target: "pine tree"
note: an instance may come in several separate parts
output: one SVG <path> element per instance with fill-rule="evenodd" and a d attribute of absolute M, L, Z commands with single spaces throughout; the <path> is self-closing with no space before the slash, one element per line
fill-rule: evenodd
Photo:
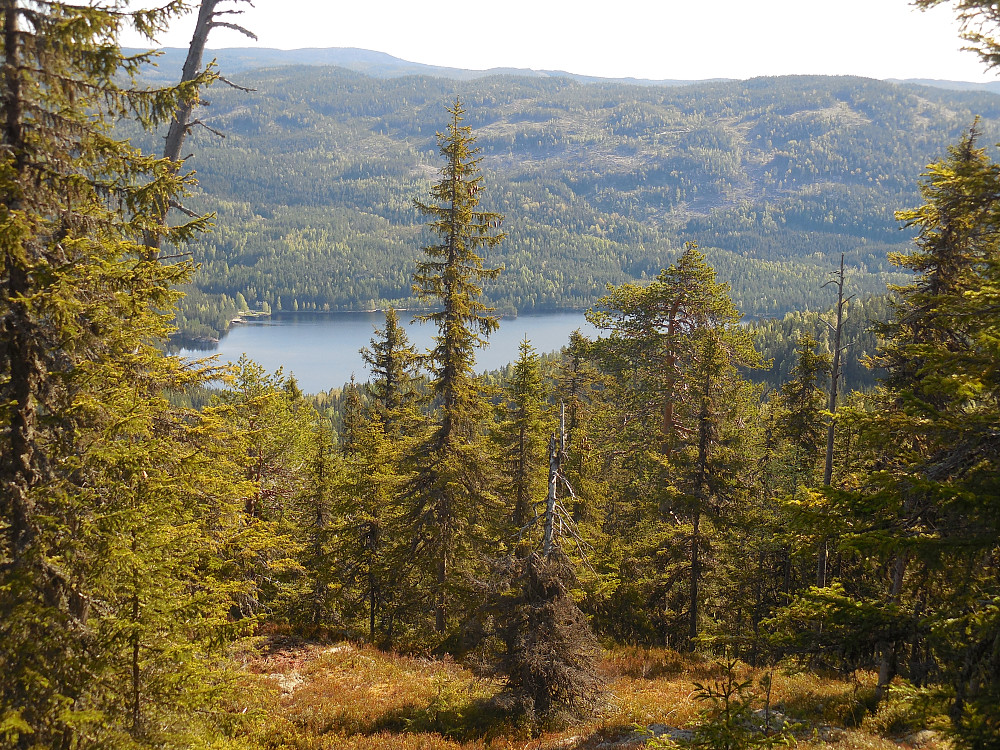
<path fill-rule="evenodd" d="M 433 395 L 441 402 L 432 437 L 422 445 L 416 464 L 418 472 L 410 491 L 418 550 L 434 563 L 435 630 L 445 632 L 448 618 L 449 592 L 458 582 L 453 569 L 461 563 L 462 551 L 485 526 L 488 510 L 495 503 L 490 491 L 489 467 L 480 448 L 483 422 L 489 409 L 474 371 L 475 351 L 498 326 L 497 318 L 480 300 L 482 281 L 495 278 L 502 269 L 485 267 L 480 252 L 496 247 L 506 236 L 498 229 L 503 219 L 499 214 L 477 210 L 483 186 L 471 128 L 461 125 L 465 111 L 458 99 L 447 111 L 452 116 L 446 132 L 438 135 L 440 150 L 446 161 L 440 180 L 431 187 L 432 203 L 414 202 L 418 209 L 430 218 L 428 226 L 439 242 L 425 246 L 414 276 L 414 291 L 421 300 L 441 307 L 418 318 L 436 324 L 438 332 L 428 358 Z"/>
<path fill-rule="evenodd" d="M 629 446 L 623 468 L 637 498 L 635 510 L 609 509 L 615 517 L 607 524 L 613 539 L 641 521 L 650 535 L 639 544 L 657 548 L 655 555 L 661 597 L 670 597 L 658 605 L 676 612 L 682 606 L 678 581 L 686 578 L 686 628 L 676 618 L 670 627 L 676 637 L 692 646 L 699 629 L 702 582 L 711 533 L 702 526 L 746 489 L 738 478 L 749 454 L 739 446 L 744 433 L 736 426 L 747 421 L 755 401 L 750 384 L 739 374 L 737 367 L 759 367 L 761 361 L 746 330 L 739 323 L 739 314 L 728 295 L 728 287 L 715 281 L 715 273 L 692 243 L 678 260 L 647 286 L 627 284 L 612 289 L 588 315 L 593 323 L 609 332 L 595 347 L 603 365 L 616 379 L 617 439 Z M 658 518 L 643 510 L 643 505 L 656 507 Z"/>

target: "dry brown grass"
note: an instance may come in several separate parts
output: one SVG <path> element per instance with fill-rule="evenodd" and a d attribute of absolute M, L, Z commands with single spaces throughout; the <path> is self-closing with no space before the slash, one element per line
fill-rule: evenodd
<path fill-rule="evenodd" d="M 453 661 L 393 655 L 368 647 L 341 643 L 333 645 L 287 645 L 256 660 L 251 668 L 258 676 L 246 698 L 247 722 L 237 733 L 240 739 L 225 747 L 243 750 L 591 750 L 632 733 L 636 727 L 663 724 L 675 727 L 692 726 L 702 708 L 692 683 L 713 681 L 721 671 L 712 659 L 682 655 L 668 649 L 620 648 L 608 652 L 600 667 L 608 688 L 608 705 L 603 714 L 582 724 L 533 737 L 489 704 L 501 686 L 495 681 L 482 679 Z M 835 747 L 841 750 L 887 750 L 905 747 L 884 734 L 891 727 L 897 738 L 913 732 L 914 713 L 905 696 L 874 714 L 867 713 L 874 676 L 861 674 L 856 680 L 837 680 L 806 672 L 773 671 L 771 705 L 802 723 L 798 746 L 807 750 Z M 825 726 L 844 728 L 834 743 L 820 740 L 818 729 Z M 923 750 L 944 750 L 944 742 L 924 739 Z M 747 667 L 739 667 L 742 676 L 760 678 Z"/>

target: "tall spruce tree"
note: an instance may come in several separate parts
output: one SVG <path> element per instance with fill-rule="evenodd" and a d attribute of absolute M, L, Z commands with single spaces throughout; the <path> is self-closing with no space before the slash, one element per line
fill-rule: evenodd
<path fill-rule="evenodd" d="M 438 134 L 439 149 L 446 162 L 439 181 L 431 187 L 431 203 L 415 201 L 416 207 L 429 218 L 428 227 L 438 241 L 425 247 L 414 276 L 414 290 L 420 299 L 440 309 L 418 316 L 422 321 L 435 323 L 438 331 L 428 358 L 433 393 L 440 403 L 433 434 L 419 449 L 418 472 L 410 491 L 417 550 L 434 564 L 433 593 L 436 631 L 444 632 L 448 623 L 449 595 L 459 582 L 454 570 L 461 565 L 463 551 L 483 531 L 495 499 L 491 493 L 490 465 L 481 449 L 483 426 L 489 407 L 474 371 L 475 351 L 498 326 L 497 317 L 481 302 L 482 282 L 496 277 L 502 269 L 484 266 L 481 253 L 497 246 L 506 237 L 499 228 L 504 218 L 500 214 L 478 210 L 482 188 L 478 152 L 470 127 L 461 125 L 465 111 L 458 99 L 447 111 L 451 117 L 446 132 Z"/>
<path fill-rule="evenodd" d="M 930 166 L 921 190 L 925 205 L 897 216 L 918 230 L 915 251 L 892 259 L 918 275 L 912 285 L 896 288 L 895 317 L 883 330 L 886 340 L 878 359 L 887 371 L 885 384 L 888 408 L 876 416 L 872 427 L 883 434 L 894 448 L 889 468 L 874 477 L 898 519 L 877 532 L 882 547 L 894 555 L 888 597 L 890 604 L 911 601 L 910 621 L 930 635 L 931 645 L 941 649 L 943 665 L 963 665 L 945 669 L 956 690 L 952 713 L 960 737 L 974 747 L 987 747 L 1000 719 L 995 699 L 1000 693 L 1000 618 L 982 615 L 984 602 L 1000 603 L 1000 592 L 995 575 L 981 574 L 1000 556 L 1000 505 L 997 501 L 1000 444 L 995 427 L 1000 416 L 1000 393 L 996 377 L 996 334 L 1000 321 L 996 305 L 994 272 L 1000 257 L 1000 168 L 978 146 L 975 125 L 943 161 Z M 900 642 L 888 639 L 882 644 L 881 689 L 896 671 Z M 925 605 L 916 586 L 929 576 L 934 584 L 933 605 Z M 906 571 L 915 567 L 919 572 L 913 581 Z M 911 630 L 909 646 L 920 646 Z"/>
<path fill-rule="evenodd" d="M 150 38 L 184 5 L 174 1 L 157 10 L 129 12 L 117 3 L 76 4 L 6 0 L 0 3 L 3 67 L 0 82 L 3 118 L 0 146 L 0 457 L 0 627 L 0 741 L 9 747 L 76 747 L 120 741 L 157 744 L 157 729 L 174 726 L 162 709 L 189 707 L 183 685 L 167 675 L 184 675 L 194 653 L 213 639 L 222 601 L 199 581 L 204 550 L 191 541 L 215 533 L 199 521 L 193 500 L 199 461 L 184 459 L 194 419 L 168 409 L 162 391 L 196 381 L 199 376 L 161 354 L 156 345 L 168 332 L 174 285 L 190 278 L 190 263 L 148 263 L 141 240 L 151 234 L 179 243 L 207 225 L 205 218 L 166 228 L 152 218 L 156 208 L 182 196 L 186 182 L 167 162 L 145 156 L 111 133 L 114 121 L 131 118 L 150 128 L 169 119 L 181 99 L 195 100 L 203 75 L 177 89 L 142 91 L 131 80 L 149 57 L 122 55 L 118 34 L 129 25 Z M 198 617 L 205 629 L 180 626 L 186 616 Z M 151 554 L 156 544 L 171 552 L 165 560 Z"/>
<path fill-rule="evenodd" d="M 960 746 L 981 749 L 994 747 L 999 725 L 1000 588 L 996 574 L 1000 548 L 1000 444 L 995 427 L 1000 416 L 1000 385 L 996 377 L 998 317 L 996 271 L 1000 249 L 1000 168 L 977 145 L 975 127 L 942 160 L 929 166 L 921 190 L 925 205 L 897 216 L 918 230 L 913 251 L 893 256 L 894 263 L 915 273 L 912 283 L 894 288 L 892 320 L 880 328 L 884 341 L 874 362 L 887 372 L 870 408 L 857 414 L 858 440 L 869 455 L 843 488 L 824 491 L 828 516 L 838 521 L 839 548 L 865 557 L 868 567 L 882 572 L 875 586 L 863 587 L 846 578 L 823 592 L 805 594 L 778 618 L 784 627 L 797 631 L 798 639 L 828 650 L 835 636 L 840 651 L 872 654 L 879 671 L 877 697 L 885 698 L 897 673 L 923 685 L 932 681 L 951 685 L 953 729 Z M 823 641 L 816 642 L 814 623 L 824 622 Z"/>

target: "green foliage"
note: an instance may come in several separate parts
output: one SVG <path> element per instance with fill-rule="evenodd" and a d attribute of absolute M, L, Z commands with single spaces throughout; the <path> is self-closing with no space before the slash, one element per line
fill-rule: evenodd
<path fill-rule="evenodd" d="M 537 505 L 546 494 L 547 453 L 548 437 L 555 425 L 552 416 L 547 410 L 538 354 L 526 338 L 520 344 L 518 357 L 507 380 L 502 399 L 498 405 L 498 419 L 491 438 L 496 445 L 502 477 L 500 491 L 511 511 L 511 532 L 520 536 L 534 518 Z"/>
<path fill-rule="evenodd" d="M 823 380 L 829 375 L 831 364 L 829 355 L 821 355 L 816 352 L 817 342 L 807 334 L 801 334 L 798 340 L 796 350 L 796 363 L 790 374 L 791 379 L 782 385 L 774 404 L 776 412 L 775 427 L 777 434 L 791 446 L 789 461 L 792 491 L 796 489 L 799 483 L 814 484 L 815 474 L 821 453 L 821 447 L 825 446 L 828 418 L 825 413 L 827 394 L 823 388 Z"/>
<path fill-rule="evenodd" d="M 995 576 L 984 572 L 996 561 L 998 519 L 996 485 L 998 449 L 994 431 L 998 408 L 994 372 L 997 308 L 991 300 L 998 252 L 998 194 L 1000 170 L 977 145 L 975 127 L 942 160 L 929 166 L 922 189 L 925 204 L 899 216 L 918 229 L 915 249 L 892 260 L 916 273 L 911 284 L 893 289 L 892 316 L 879 330 L 883 340 L 875 360 L 886 372 L 882 387 L 863 404 L 845 411 L 858 458 L 841 478 L 842 489 L 828 490 L 808 504 L 837 529 L 840 553 L 854 559 L 850 573 L 829 589 L 805 592 L 777 616 L 784 629 L 795 620 L 800 646 L 829 653 L 839 647 L 843 660 L 856 663 L 877 658 L 880 673 L 875 698 L 883 701 L 897 672 L 905 674 L 918 686 L 937 681 L 951 684 L 953 730 L 958 742 L 981 748 L 981 728 L 994 721 L 996 621 L 989 604 L 997 595 Z"/>
<path fill-rule="evenodd" d="M 381 421 L 358 411 L 351 429 L 346 431 L 341 444 L 343 455 L 343 477 L 336 488 L 335 527 L 336 584 L 340 587 L 339 602 L 340 615 L 348 624 L 365 621 L 369 642 L 391 644 L 397 635 L 397 621 L 406 619 L 406 609 L 414 605 L 413 594 L 407 590 L 415 583 L 411 561 L 406 560 L 410 547 L 401 501 L 401 488 L 407 477 L 401 470 L 401 452 L 407 443 L 387 435 Z"/>
<path fill-rule="evenodd" d="M 394 309 L 390 307 L 385 314 L 385 328 L 375 332 L 376 338 L 371 339 L 371 348 L 361 349 L 361 355 L 370 368 L 371 378 L 366 388 L 371 398 L 371 407 L 387 433 L 397 438 L 412 430 L 417 420 L 417 407 L 421 399 L 418 390 L 418 369 L 421 359 L 410 343 Z"/>
<path fill-rule="evenodd" d="M 431 196 L 437 203 L 414 203 L 430 219 L 428 226 L 439 242 L 423 247 L 424 259 L 417 263 L 414 279 L 414 292 L 441 309 L 419 316 L 437 325 L 438 333 L 427 359 L 432 392 L 440 404 L 431 434 L 414 448 L 410 461 L 416 472 L 407 492 L 414 539 L 413 548 L 434 571 L 435 631 L 443 634 L 448 626 L 449 599 L 461 589 L 455 569 L 471 562 L 468 552 L 475 543 L 485 543 L 497 504 L 492 491 L 492 465 L 482 454 L 483 424 L 488 412 L 481 384 L 474 374 L 475 351 L 498 326 L 494 312 L 480 301 L 482 280 L 495 278 L 502 269 L 485 267 L 479 252 L 495 247 L 506 237 L 499 229 L 503 216 L 477 210 L 483 181 L 478 169 L 480 159 L 470 127 L 461 125 L 465 111 L 458 100 L 447 110 L 451 117 L 446 132 L 438 135 L 441 154 L 447 159 L 439 181 L 431 187 Z"/>
<path fill-rule="evenodd" d="M 179 100 L 195 100 L 204 75 L 181 88 L 140 90 L 134 76 L 150 56 L 123 56 L 118 37 L 129 26 L 150 38 L 185 7 L 174 1 L 157 10 L 132 12 L 105 4 L 5 3 L 0 8 L 5 73 L 0 88 L 4 114 L 0 167 L 0 503 L 0 720 L 5 747 L 155 747 L 172 738 L 198 735 L 206 726 L 189 714 L 195 706 L 211 709 L 224 679 L 218 668 L 222 648 L 239 630 L 227 621 L 228 587 L 215 574 L 213 554 L 229 537 L 226 494 L 217 492 L 215 468 L 204 459 L 203 421 L 189 410 L 171 407 L 163 394 L 203 383 L 209 372 L 165 357 L 158 347 L 168 333 L 175 286 L 191 279 L 191 262 L 149 261 L 141 239 L 152 234 L 180 244 L 207 227 L 207 219 L 198 217 L 169 228 L 156 224 L 155 207 L 183 197 L 192 182 L 168 163 L 145 155 L 111 133 L 113 123 L 126 118 L 148 129 L 169 120 Z M 222 511 L 215 519 L 202 511 L 213 504 Z"/>
<path fill-rule="evenodd" d="M 764 675 L 756 686 L 752 679 L 740 679 L 737 662 L 731 658 L 719 663 L 722 675 L 710 683 L 694 683 L 694 697 L 706 705 L 699 714 L 690 746 L 710 750 L 745 750 L 749 748 L 766 748 L 795 745 L 794 726 L 774 711 L 770 703 L 771 674 Z M 674 741 L 652 738 L 645 745 L 651 748 L 679 748 Z"/>
<path fill-rule="evenodd" d="M 993 748 L 998 730 L 1000 474 L 1000 170 L 977 145 L 978 127 L 992 128 L 997 106 L 984 99 L 842 79 L 790 79 L 644 89 L 494 77 L 463 85 L 420 78 L 382 83 L 333 71 L 260 73 L 267 105 L 218 97 L 220 125 L 234 133 L 200 183 L 219 194 L 226 227 L 199 247 L 206 275 L 190 287 L 194 265 L 180 256 L 150 257 L 142 241 L 157 233 L 176 245 L 208 226 L 204 218 L 164 228 L 160 210 L 190 189 L 185 176 L 112 137 L 112 122 L 160 123 L 210 75 L 175 90 L 135 92 L 130 79 L 140 61 L 121 57 L 116 36 L 127 22 L 150 34 L 184 5 L 136 14 L 100 6 L 2 4 L 4 59 L 0 229 L 0 742 L 18 749 L 208 746 L 218 734 L 220 701 L 231 689 L 226 652 L 258 623 L 274 632 L 342 633 L 402 649 L 462 652 L 483 635 L 507 683 L 501 702 L 532 718 L 578 712 L 598 700 L 597 649 L 587 618 L 609 639 L 705 648 L 732 647 L 752 661 L 787 655 L 851 671 L 878 669 L 878 683 L 838 706 L 880 733 L 920 728 L 946 703 L 957 748 Z M 233 369 L 163 355 L 179 287 L 191 290 L 176 323 L 209 338 L 237 313 L 419 303 L 438 334 L 426 358 L 415 353 L 391 308 L 365 353 L 374 380 L 306 400 L 296 382 L 242 359 Z M 748 328 L 731 294 L 753 312 L 782 310 L 796 300 L 821 309 L 828 253 L 847 251 L 853 293 L 895 278 L 890 297 L 852 303 L 846 338 L 883 373 L 880 388 L 847 394 L 837 414 L 835 484 L 817 491 L 829 342 L 823 315 L 804 311 Z M 491 299 L 506 309 L 589 304 L 603 280 L 616 281 L 588 314 L 603 334 L 592 342 L 576 333 L 559 357 L 539 357 L 525 340 L 516 363 L 486 378 L 475 375 L 475 351 L 498 325 Z M 789 743 L 788 726 L 759 713 L 759 692 L 728 660 L 718 681 L 696 685 L 704 707 L 693 744 L 707 748 L 761 747 Z M 368 710 L 371 731 L 400 726 L 481 739 L 498 724 L 494 706 L 457 694 L 445 681 L 429 686 L 427 700 L 378 717 L 367 708 L 322 720 L 342 729 Z M 551 556 L 532 555 L 534 506 L 544 493 L 545 445 L 557 401 L 566 406 L 564 523 L 575 530 Z M 917 245 L 892 255 L 887 202 L 913 194 L 903 175 L 976 104 L 988 115 L 924 175 L 923 206 L 899 214 Z M 438 146 L 445 163 L 426 203 L 401 197 L 425 188 L 437 98 L 466 91 L 468 110 L 456 99 Z M 831 540 L 830 586 L 809 588 L 819 538 Z M 746 373 L 764 366 L 757 344 L 776 360 L 767 404 Z M 677 251 L 679 232 L 713 243 L 712 264 L 741 285 L 733 292 L 693 243 Z M 489 180 L 496 208 L 521 217 L 507 238 L 498 211 L 481 209 Z M 639 666 L 641 677 L 677 666 L 668 652 Z M 490 559 L 499 561 L 494 590 L 483 594 Z M 430 238 L 418 256 L 420 214 Z M 853 361 L 846 379 L 868 387 Z"/>
<path fill-rule="evenodd" d="M 753 707 L 761 702 L 759 696 L 753 688 L 752 680 L 739 680 L 736 674 L 736 663 L 730 660 L 723 665 L 725 671 L 722 678 L 710 684 L 695 683 L 695 697 L 707 704 L 696 727 L 693 746 L 722 750 L 740 750 L 747 748 L 786 746 L 795 744 L 790 729 L 781 722 L 777 731 L 771 727 L 770 704 L 763 702 L 763 716 L 758 716 Z M 770 676 L 766 675 L 761 681 L 760 686 L 766 693 L 770 693 Z"/>
<path fill-rule="evenodd" d="M 778 390 L 789 378 L 796 361 L 795 350 L 798 338 L 805 334 L 816 340 L 821 353 L 831 352 L 833 345 L 833 333 L 830 328 L 836 322 L 836 312 L 827 304 L 812 312 L 805 311 L 789 312 L 781 318 L 753 321 L 749 325 L 754 334 L 756 346 L 772 365 L 768 370 L 751 372 L 749 376 L 753 381 L 765 383 L 769 390 Z M 852 390 L 868 391 L 874 388 L 882 371 L 870 360 L 877 352 L 878 342 L 877 327 L 891 316 L 888 297 L 884 295 L 848 301 L 844 322 L 842 346 L 847 346 L 842 358 L 840 389 L 844 395 Z"/>
<path fill-rule="evenodd" d="M 755 318 L 830 307 L 829 292 L 820 287 L 843 251 L 859 299 L 884 292 L 886 282 L 903 282 L 886 261 L 887 252 L 904 249 L 910 233 L 900 233 L 892 211 L 917 201 L 914 177 L 979 114 L 989 143 L 1000 140 L 997 98 L 987 93 L 961 93 L 854 78 L 786 77 L 682 86 L 586 85 L 559 78 L 493 77 L 464 82 L 425 77 L 380 80 L 334 68 L 288 67 L 247 73 L 236 79 L 257 93 L 212 90 L 212 125 L 227 133 L 225 141 L 194 132 L 191 137 L 204 200 L 192 203 L 217 210 L 219 230 L 199 244 L 197 287 L 209 295 L 243 296 L 254 310 L 266 301 L 273 310 L 330 310 L 415 308 L 410 269 L 418 257 L 421 218 L 408 197 L 426 193 L 436 169 L 435 133 L 442 103 L 461 95 L 479 138 L 492 209 L 515 219 L 495 258 L 508 272 L 484 285 L 484 300 L 503 312 L 590 307 L 611 283 L 648 280 L 680 254 L 684 238 L 702 245 L 742 313 Z M 196 322 L 199 315 L 184 308 L 187 322 Z"/>
<path fill-rule="evenodd" d="M 241 616 L 249 617 L 265 613 L 285 617 L 301 596 L 306 585 L 300 560 L 302 540 L 297 532 L 302 509 L 301 498 L 308 493 L 308 478 L 304 469 L 308 465 L 313 439 L 311 429 L 315 419 L 313 410 L 303 399 L 292 381 L 285 378 L 280 370 L 272 376 L 244 356 L 239 360 L 231 387 L 217 394 L 211 413 L 224 425 L 226 451 L 237 475 L 247 486 L 241 498 L 241 530 L 226 551 L 226 576 L 241 586 L 236 605 Z"/>
<path fill-rule="evenodd" d="M 714 271 L 693 244 L 647 287 L 629 284 L 613 288 L 588 315 L 593 323 L 609 333 L 593 344 L 598 361 L 614 379 L 606 418 L 617 423 L 606 449 L 618 458 L 622 481 L 630 485 L 621 506 L 612 508 L 604 530 L 608 539 L 630 538 L 617 564 L 630 566 L 620 572 L 623 596 L 629 587 L 641 584 L 647 597 L 656 592 L 655 609 L 673 613 L 674 618 L 664 636 L 690 645 L 698 633 L 702 599 L 701 586 L 705 568 L 711 569 L 711 539 L 729 511 L 741 503 L 747 487 L 738 480 L 749 458 L 749 433 L 741 426 L 752 419 L 756 398 L 755 390 L 736 368 L 761 365 L 749 332 L 739 324 L 739 314 L 728 295 L 728 287 L 716 281 Z M 637 577 L 631 565 L 654 566 Z"/>

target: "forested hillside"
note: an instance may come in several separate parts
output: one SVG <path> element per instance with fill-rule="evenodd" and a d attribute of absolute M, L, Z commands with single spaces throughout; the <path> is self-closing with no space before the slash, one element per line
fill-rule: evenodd
<path fill-rule="evenodd" d="M 590 305 L 608 284 L 654 276 L 688 239 L 700 243 L 746 316 L 772 316 L 794 310 L 826 308 L 831 301 L 820 285 L 844 251 L 855 294 L 881 293 L 887 281 L 899 281 L 886 262 L 887 252 L 904 248 L 910 237 L 892 215 L 916 203 L 915 181 L 926 165 L 979 116 L 985 144 L 1000 139 L 1000 98 L 986 93 L 949 91 L 856 78 L 787 77 L 669 87 L 503 76 L 464 81 L 414 76 L 382 80 L 341 69 L 312 66 L 249 72 L 235 77 L 251 94 L 216 85 L 202 118 L 226 139 L 196 128 L 189 165 L 198 170 L 203 209 L 219 211 L 218 230 L 195 246 L 197 290 L 182 306 L 181 326 L 190 333 L 210 333 L 200 322 L 217 330 L 236 310 L 237 293 L 254 309 L 266 301 L 273 310 L 342 310 L 415 305 L 408 275 L 423 233 L 411 200 L 425 193 L 436 166 L 435 138 L 442 104 L 460 93 L 484 153 L 483 169 L 492 209 L 506 214 L 509 239 L 489 261 L 504 264 L 507 270 L 485 293 L 502 313 Z"/>
<path fill-rule="evenodd" d="M 232 140 L 184 142 L 193 106 L 216 75 L 194 58 L 177 85 L 150 91 L 139 84 L 144 59 L 121 54 L 120 36 L 129 25 L 151 42 L 186 4 L 137 11 L 119 2 L 0 1 L 0 455 L 0 747 L 15 750 L 566 750 L 803 748 L 997 750 L 1000 732 L 1000 164 L 982 144 L 995 136 L 995 117 L 968 126 L 983 100 L 854 80 L 797 79 L 644 90 L 623 106 L 618 88 L 545 80 L 486 79 L 467 84 L 407 77 L 388 83 L 334 70 L 261 73 L 253 98 L 219 91 L 214 121 Z M 187 310 L 221 313 L 221 293 L 277 308 L 412 301 L 435 334 L 431 350 L 417 351 L 392 307 L 362 353 L 371 380 L 315 396 L 243 356 L 234 366 L 166 354 L 175 308 L 196 269 L 187 248 L 206 262 Z M 511 366 L 478 376 L 475 358 L 500 324 L 481 286 L 507 307 L 582 303 L 598 337 L 573 333 L 563 350 L 543 357 L 524 339 Z M 200 29 L 226 24 L 240 2 L 201 0 Z M 803 308 L 751 327 L 743 313 L 781 310 L 795 300 Z M 910 240 L 885 223 L 896 200 Z M 166 130 L 162 158 L 138 150 Z M 206 165 L 197 193 L 187 166 Z M 213 227 L 197 207 L 222 206 Z M 1000 40 L 983 42 L 1000 67 Z M 921 178 L 899 176 L 927 158 Z M 902 281 L 868 296 L 885 277 Z"/>

